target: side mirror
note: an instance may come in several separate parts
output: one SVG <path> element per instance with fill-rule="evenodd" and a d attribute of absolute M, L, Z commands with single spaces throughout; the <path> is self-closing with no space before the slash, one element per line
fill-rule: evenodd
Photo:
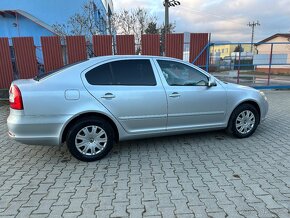
<path fill-rule="evenodd" d="M 214 77 L 210 76 L 209 79 L 208 83 L 208 87 L 216 86 L 217 85 L 215 80 Z"/>

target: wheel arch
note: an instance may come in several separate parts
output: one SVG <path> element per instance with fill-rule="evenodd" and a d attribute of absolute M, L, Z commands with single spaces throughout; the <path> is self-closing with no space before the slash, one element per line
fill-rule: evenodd
<path fill-rule="evenodd" d="M 257 111 L 259 115 L 259 123 L 261 119 L 261 110 L 259 105 L 255 100 L 249 99 L 244 101 L 243 101 L 239 103 L 239 104 L 235 106 L 231 113 L 231 114 L 228 119 L 227 124 L 228 127 L 229 125 L 229 123 L 231 119 L 232 115 L 236 108 L 237 108 L 244 104 L 249 104 L 253 106 L 254 106 Z"/>
<path fill-rule="evenodd" d="M 101 118 L 105 120 L 110 124 L 113 129 L 114 133 L 114 139 L 116 143 L 119 142 L 119 132 L 117 127 L 114 121 L 108 116 L 104 114 L 97 112 L 88 112 L 80 114 L 79 114 L 71 119 L 68 123 L 67 122 L 61 133 L 61 143 L 63 143 L 66 141 L 66 137 L 70 128 L 79 120 L 83 118 L 91 117 L 94 118 Z"/>

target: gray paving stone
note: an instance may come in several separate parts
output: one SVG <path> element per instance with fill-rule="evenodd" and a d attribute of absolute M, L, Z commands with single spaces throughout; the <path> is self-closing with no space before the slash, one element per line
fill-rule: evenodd
<path fill-rule="evenodd" d="M 222 209 L 218 206 L 217 201 L 215 198 L 210 198 L 208 199 L 201 199 L 201 200 L 204 204 L 206 208 L 206 210 L 209 214 L 210 213 L 222 212 Z"/>
<path fill-rule="evenodd" d="M 70 204 L 70 200 L 71 196 L 75 193 L 64 193 L 60 192 L 59 197 L 57 200 L 53 205 L 56 206 L 69 206 Z"/>
<path fill-rule="evenodd" d="M 259 198 L 265 203 L 267 208 L 270 209 L 282 209 L 283 207 L 283 206 L 274 201 L 273 197 L 270 195 L 262 195 L 260 196 L 256 196 Z"/>
<path fill-rule="evenodd" d="M 250 206 L 251 205 L 247 203 L 244 197 L 232 197 L 230 198 L 229 198 L 236 206 L 237 211 L 252 210 L 254 209 Z M 254 202 L 253 204 L 255 204 Z"/>
<path fill-rule="evenodd" d="M 142 213 L 143 214 L 145 210 L 145 208 L 143 209 L 128 209 L 129 217 L 132 218 L 143 218 L 143 217 Z"/>
<path fill-rule="evenodd" d="M 50 207 L 51 211 L 51 214 L 50 212 L 49 217 L 60 217 L 62 216 L 64 211 L 68 206 L 64 206 L 60 205 L 61 206 L 52 206 Z"/>
<path fill-rule="evenodd" d="M 169 208 L 174 206 L 174 205 L 170 197 L 171 197 L 171 194 L 156 194 L 157 199 L 158 197 L 158 202 L 159 202 L 157 206 L 159 207 L 157 208 L 164 208 L 162 207 Z"/>
<path fill-rule="evenodd" d="M 175 209 L 176 207 L 175 213 L 177 216 L 181 214 L 190 214 L 192 213 L 188 206 L 187 202 L 188 203 L 189 202 L 185 199 L 173 199 L 171 200 L 172 202 L 175 206 Z"/>
<path fill-rule="evenodd" d="M 141 203 L 145 206 L 145 212 L 143 214 L 144 218 L 146 216 L 159 216 L 162 214 L 158 211 L 157 207 L 158 203 L 157 199 L 156 201 L 145 201 Z"/>
<path fill-rule="evenodd" d="M 50 214 L 51 210 L 51 207 L 55 201 L 56 200 L 44 200 L 44 199 L 40 201 L 39 204 L 38 208 L 35 210 L 34 210 L 32 214 L 36 215 L 39 214 Z"/>
<path fill-rule="evenodd" d="M 226 213 L 227 217 L 229 217 L 242 218 L 243 216 L 236 210 L 236 206 L 232 204 L 219 204 L 219 207 Z"/>
<path fill-rule="evenodd" d="M 113 210 L 113 207 L 112 202 L 114 198 L 113 196 L 107 196 L 105 197 L 99 197 L 99 201 L 100 203 L 98 207 L 96 209 L 97 211 L 101 210 L 99 211 L 104 210 Z"/>
<path fill-rule="evenodd" d="M 196 218 L 201 218 L 208 217 L 208 214 L 206 212 L 206 207 L 204 206 L 189 206 L 190 209 L 193 213 Z"/>
<path fill-rule="evenodd" d="M 276 215 L 278 216 L 276 217 L 283 218 L 289 218 L 290 216 L 290 211 L 284 208 L 280 209 L 271 209 L 270 211 Z"/>
<path fill-rule="evenodd" d="M 113 212 L 113 210 L 109 209 L 111 210 L 99 210 L 95 211 L 95 217 L 110 217 L 110 216 Z"/>
<path fill-rule="evenodd" d="M 257 212 L 259 217 L 276 217 L 276 216 L 273 212 L 272 214 L 268 208 L 267 208 L 265 203 L 250 203 L 249 205 Z"/>
<path fill-rule="evenodd" d="M 33 207 L 28 207 L 24 206 L 26 207 L 22 207 L 19 209 L 19 213 L 15 216 L 20 218 L 25 217 L 30 217 L 32 212 L 33 211 L 38 207 L 31 206 Z"/>
<path fill-rule="evenodd" d="M 252 217 L 250 218 L 254 217 L 252 218 L 257 217 L 261 217 L 259 216 L 258 216 L 258 212 L 254 210 L 241 210 L 243 211 L 239 211 L 239 214 L 243 215 L 242 216 L 247 218 L 248 217 Z"/>
<path fill-rule="evenodd" d="M 128 203 L 120 202 L 115 203 L 113 204 L 114 208 L 114 213 L 111 214 L 111 217 L 128 217 L 129 213 L 128 215 L 127 209 Z"/>
<path fill-rule="evenodd" d="M 62 217 L 67 218 L 76 218 L 80 216 L 82 214 L 79 212 L 64 212 L 62 216 Z"/>
<path fill-rule="evenodd" d="M 84 202 L 85 198 L 71 198 L 70 201 L 69 207 L 63 212 L 68 213 L 82 212 L 82 203 Z"/>

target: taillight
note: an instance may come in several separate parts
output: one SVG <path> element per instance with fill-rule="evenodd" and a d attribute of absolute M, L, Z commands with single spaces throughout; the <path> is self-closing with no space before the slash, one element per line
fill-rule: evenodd
<path fill-rule="evenodd" d="M 19 110 L 23 110 L 23 105 L 22 96 L 20 90 L 16 85 L 12 85 L 10 88 L 9 93 L 9 98 L 10 106 L 12 109 Z"/>

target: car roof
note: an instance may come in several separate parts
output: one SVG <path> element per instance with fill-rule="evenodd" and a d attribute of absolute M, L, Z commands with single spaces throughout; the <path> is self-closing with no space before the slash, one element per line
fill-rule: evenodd
<path fill-rule="evenodd" d="M 160 58 L 164 59 L 173 60 L 182 61 L 179 59 L 177 59 L 169 57 L 159 56 L 141 55 L 111 55 L 107 56 L 104 56 L 94 57 L 87 60 L 78 64 L 78 66 L 87 67 L 103 62 L 112 60 L 127 59 L 131 59 L 129 58 L 136 59 L 142 59 L 147 58 L 145 59 L 154 58 Z"/>

